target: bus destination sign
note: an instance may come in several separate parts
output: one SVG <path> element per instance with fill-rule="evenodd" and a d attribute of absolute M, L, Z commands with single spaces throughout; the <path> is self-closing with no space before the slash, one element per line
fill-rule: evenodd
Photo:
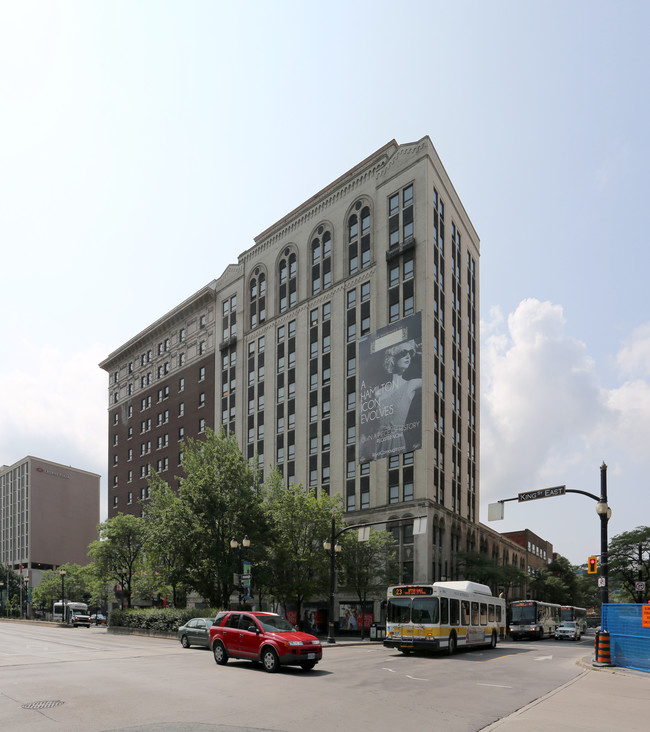
<path fill-rule="evenodd" d="M 424 596 L 433 594 L 433 588 L 429 586 L 425 587 L 421 586 L 401 586 L 393 588 L 393 596 L 399 597 L 402 596 Z"/>
<path fill-rule="evenodd" d="M 522 502 L 554 496 L 565 495 L 566 491 L 566 485 L 554 487 L 521 493 L 518 494 L 518 501 Z"/>

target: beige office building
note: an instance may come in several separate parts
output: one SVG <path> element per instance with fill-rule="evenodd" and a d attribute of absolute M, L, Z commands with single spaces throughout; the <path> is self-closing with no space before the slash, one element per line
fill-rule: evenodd
<path fill-rule="evenodd" d="M 100 480 L 99 475 L 28 455 L 13 465 L 0 467 L 0 563 L 26 575 L 30 588 L 38 585 L 44 571 L 54 569 L 65 563 L 89 564 L 88 545 L 97 538 L 97 526 L 99 522 Z"/>
<path fill-rule="evenodd" d="M 465 551 L 485 551 L 498 562 L 522 566 L 524 550 L 479 524 L 479 386 L 479 237 L 428 136 L 411 144 L 388 143 L 260 234 L 218 278 L 111 354 L 101 365 L 109 374 L 109 514 L 141 511 L 136 499 L 147 496 L 146 478 L 153 467 L 171 482 L 178 471 L 180 440 L 222 425 L 236 436 L 245 455 L 258 461 L 266 473 L 276 465 L 286 480 L 342 497 L 348 523 L 395 520 L 386 525 L 399 542 L 401 582 L 424 582 L 460 578 L 456 554 Z"/>

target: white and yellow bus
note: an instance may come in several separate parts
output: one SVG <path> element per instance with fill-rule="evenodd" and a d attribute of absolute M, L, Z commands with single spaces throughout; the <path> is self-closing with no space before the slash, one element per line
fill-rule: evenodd
<path fill-rule="evenodd" d="M 404 585 L 388 587 L 385 646 L 398 649 L 406 655 L 415 651 L 434 651 L 443 650 L 452 655 L 457 648 L 490 645 L 493 649 L 499 640 L 506 636 L 506 611 L 504 598 L 493 596 L 488 586 L 470 581 L 450 581 L 424 585 Z"/>

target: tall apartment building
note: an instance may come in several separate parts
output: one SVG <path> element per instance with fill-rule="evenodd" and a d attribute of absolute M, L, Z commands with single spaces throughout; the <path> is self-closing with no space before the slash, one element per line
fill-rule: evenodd
<path fill-rule="evenodd" d="M 479 523 L 479 238 L 428 136 L 411 144 L 388 143 L 259 235 L 222 275 L 111 354 L 100 366 L 109 373 L 109 515 L 141 511 L 137 499 L 147 497 L 146 478 L 153 467 L 172 484 L 179 473 L 181 439 L 198 435 L 208 426 L 233 432 L 247 458 L 257 460 L 266 473 L 276 465 L 286 480 L 343 497 L 348 522 L 385 521 L 399 543 L 401 581 L 425 582 L 459 578 L 457 552 L 483 550 L 501 562 L 524 567 L 521 548 Z"/>
<path fill-rule="evenodd" d="M 100 479 L 99 475 L 28 455 L 13 465 L 0 467 L 0 564 L 22 572 L 29 580 L 29 587 L 38 586 L 43 572 L 67 563 L 89 564 L 88 545 L 98 538 L 97 527 L 99 521 Z"/>

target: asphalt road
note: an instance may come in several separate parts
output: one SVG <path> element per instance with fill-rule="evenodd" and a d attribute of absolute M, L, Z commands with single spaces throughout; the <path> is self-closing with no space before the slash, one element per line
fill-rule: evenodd
<path fill-rule="evenodd" d="M 325 646 L 323 661 L 310 673 L 291 667 L 272 675 L 246 661 L 232 661 L 219 668 L 208 649 L 184 649 L 174 640 L 109 634 L 105 628 L 70 628 L 0 622 L 0 728 L 16 732 L 91 732 L 128 731 L 196 732 L 266 730 L 289 732 L 345 730 L 432 729 L 448 731 L 478 731 L 581 674 L 577 659 L 592 653 L 593 636 L 578 643 L 566 641 L 502 642 L 495 648 L 458 653 L 454 656 L 406 656 L 377 644 Z"/>

